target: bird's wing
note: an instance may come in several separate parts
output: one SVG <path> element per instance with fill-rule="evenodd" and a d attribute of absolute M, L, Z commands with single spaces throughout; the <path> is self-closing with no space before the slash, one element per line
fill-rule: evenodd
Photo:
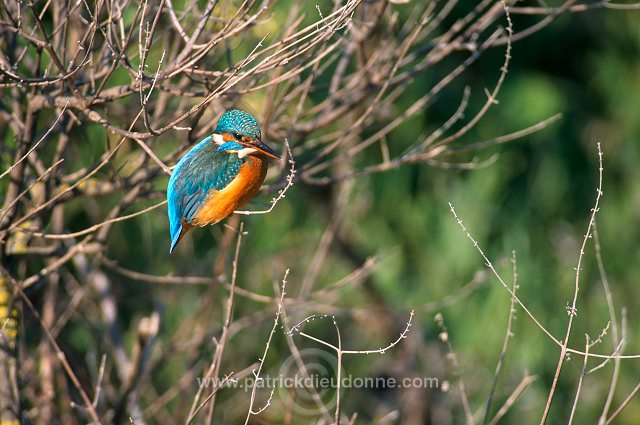
<path fill-rule="evenodd" d="M 204 203 L 212 190 L 222 190 L 236 177 L 244 161 L 236 155 L 221 151 L 214 150 L 216 146 L 202 145 L 205 140 L 195 147 L 180 160 L 173 172 L 169 182 L 167 192 L 170 228 L 173 249 L 182 232 L 182 225 L 190 223 L 194 219 L 197 212 Z"/>

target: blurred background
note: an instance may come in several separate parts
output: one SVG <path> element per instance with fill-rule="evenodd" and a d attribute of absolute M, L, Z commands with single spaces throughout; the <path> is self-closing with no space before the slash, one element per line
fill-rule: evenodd
<path fill-rule="evenodd" d="M 344 136 L 345 142 L 330 156 L 337 159 L 397 118 L 469 56 L 468 50 L 455 51 L 398 85 L 397 97 L 383 104 L 352 136 L 342 134 L 371 103 L 371 97 L 325 125 L 305 131 L 295 127 L 298 104 L 277 111 L 271 102 L 287 88 L 257 89 L 242 96 L 242 85 L 210 104 L 199 123 L 190 117 L 179 125 L 194 127 L 192 132 L 168 131 L 145 141 L 169 167 L 213 125 L 223 110 L 233 106 L 252 112 L 262 122 L 267 143 L 284 154 L 286 137 L 290 144 L 297 169 L 295 183 L 269 214 L 233 216 L 222 225 L 192 230 L 170 256 L 166 205 L 113 225 L 96 240 L 100 248 L 59 267 L 53 288 L 45 273 L 24 290 L 43 317 L 48 304 L 55 337 L 83 387 L 92 398 L 103 358 L 102 395 L 95 408 L 103 422 L 173 423 L 186 421 L 198 390 L 197 378 L 207 375 L 223 328 L 240 222 L 244 230 L 239 252 L 236 285 L 249 294 L 236 294 L 232 321 L 218 375 L 243 372 L 261 359 L 272 327 L 283 277 L 288 269 L 285 310 L 273 335 L 262 373 L 276 377 L 292 354 L 291 340 L 315 366 L 322 356 L 303 350 L 331 350 L 295 332 L 288 338 L 281 321 L 290 327 L 312 314 L 335 316 L 344 349 L 377 349 L 397 340 L 415 310 L 407 337 L 383 354 L 343 356 L 344 372 L 359 377 L 435 377 L 436 388 L 346 388 L 340 397 L 343 423 L 384 423 L 467 424 L 464 397 L 475 422 L 482 424 L 509 318 L 510 296 L 490 271 L 449 210 L 450 203 L 508 286 L 513 284 L 513 258 L 517 259 L 518 297 L 558 340 L 564 339 L 580 250 L 595 201 L 598 184 L 598 143 L 602 148 L 603 192 L 596 218 L 600 249 L 615 313 L 612 324 L 593 239 L 589 237 L 582 263 L 577 309 L 569 345 L 583 352 L 586 338 L 602 340 L 588 351 L 610 355 L 624 334 L 624 354 L 640 353 L 640 340 L 635 331 L 639 310 L 640 162 L 640 11 L 596 7 L 553 14 L 527 14 L 525 8 L 562 7 L 568 3 L 531 1 L 514 4 L 513 27 L 515 34 L 551 16 L 551 23 L 512 44 L 510 64 L 495 104 L 466 134 L 446 146 L 452 150 L 382 172 L 350 176 L 349 171 L 380 163 L 386 148 L 393 159 L 444 124 L 455 112 L 468 89 L 470 94 L 464 115 L 448 135 L 465 125 L 483 107 L 505 61 L 505 43 L 495 43 L 420 110 L 385 135 L 384 140 L 350 160 L 336 163 L 317 175 L 310 172 L 322 148 Z M 499 423 L 536 423 L 541 419 L 561 351 L 516 304 L 507 349 L 487 419 L 491 419 L 505 402 L 511 406 Z M 18 301 L 23 316 L 18 328 L 18 380 L 25 423 L 83 423 L 92 421 L 85 410 L 69 408 L 69 401 L 83 402 L 58 362 L 40 360 L 51 349 L 33 313 Z M 168 178 L 153 162 L 134 162 L 140 150 L 132 140 L 98 172 L 96 182 L 124 183 L 119 189 L 94 196 L 86 191 L 65 201 L 59 229 L 52 228 L 55 218 L 45 211 L 34 229 L 48 233 L 72 233 L 98 224 L 122 201 L 129 177 L 141 169 L 156 167 L 133 200 L 116 213 L 131 214 L 162 201 Z M 301 16 L 300 26 L 312 25 L 336 6 L 331 2 L 278 1 L 240 36 L 226 38 L 201 68 L 223 72 L 249 55 L 263 36 L 267 47 L 276 41 L 292 15 Z M 433 53 L 433 41 L 479 5 L 471 0 L 441 4 L 397 1 L 386 3 L 378 33 L 402 39 L 403 27 L 432 6 L 430 17 L 451 6 L 438 28 L 410 49 L 415 58 Z M 83 125 L 73 126 L 63 157 L 66 174 L 95 164 L 123 138 L 78 114 Z M 54 254 L 20 253 L 21 232 L 5 233 L 4 271 L 22 282 L 67 252 L 78 239 L 22 241 L 28 247 L 56 246 Z M 251 423 L 331 423 L 335 404 L 327 401 L 329 416 L 302 395 L 275 391 L 268 409 L 250 418 Z M 611 361 L 584 377 L 573 423 L 596 423 L 603 412 L 616 365 Z M 574 353 L 565 360 L 549 414 L 551 423 L 568 423 L 584 359 Z M 205 406 L 194 422 L 244 423 L 251 392 L 224 388 L 216 393 L 215 410 Z M 2 105 L 8 112 L 0 123 L 2 172 L 14 163 L 20 140 L 10 125 L 10 104 L 41 88 L 12 86 L 3 78 Z M 327 104 L 337 63 L 302 71 L 293 85 L 304 85 L 315 72 L 312 88 L 300 106 L 304 111 L 337 108 L 337 102 Z M 621 360 L 618 380 L 606 417 L 610 416 L 638 384 L 640 360 Z M 262 211 L 282 187 L 290 163 L 273 164 L 266 191 L 247 208 Z M 111 103 L 104 115 L 128 127 L 140 104 L 136 95 Z M 330 319 L 320 318 L 302 326 L 305 333 L 337 345 L 336 330 Z M 193 28 L 208 2 L 177 2 L 172 3 L 185 27 Z M 359 4 L 344 30 L 347 38 L 364 28 L 367 4 Z M 527 128 L 559 114 L 560 118 L 509 143 L 497 144 L 495 138 Z M 613 423 L 640 423 L 640 404 L 634 398 Z M 213 16 L 226 19 L 245 6 L 227 0 L 215 6 Z M 47 142 L 36 150 L 46 168 L 52 165 L 58 143 Z M 164 12 L 154 39 L 177 36 Z M 130 74 L 119 68 L 104 88 L 130 83 Z M 147 74 L 153 76 L 164 48 L 150 49 Z M 35 134 L 42 135 L 58 114 L 44 111 Z M 136 5 L 125 3 L 127 28 L 136 28 Z M 259 389 L 255 406 L 264 406 L 270 389 Z M 512 403 L 507 401 L 526 376 L 523 393 Z M 9 176 L 0 181 L 0 197 L 9 193 Z M 47 28 L 53 28 L 51 7 L 41 17 Z M 507 26 L 502 12 L 490 30 Z M 6 29 L 1 47 L 8 49 L 11 32 Z M 151 22 L 157 5 L 148 5 L 147 18 Z M 57 180 L 54 185 L 72 184 L 74 178 Z M 335 377 L 335 363 L 322 373 Z M 347 73 L 358 67 L 355 60 L 346 64 Z M 603 361 L 591 358 L 587 371 Z M 201 83 L 207 93 L 217 82 Z M 194 105 L 183 98 L 178 109 Z M 26 206 L 15 213 L 16 218 L 30 209 Z M 446 325 L 446 338 L 436 316 Z M 481 150 L 473 144 L 487 141 Z"/>

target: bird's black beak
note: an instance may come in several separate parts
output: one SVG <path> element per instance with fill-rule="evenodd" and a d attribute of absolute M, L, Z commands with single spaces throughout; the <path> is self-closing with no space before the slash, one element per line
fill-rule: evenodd
<path fill-rule="evenodd" d="M 253 146 L 250 146 L 265 154 L 266 155 L 275 159 L 279 159 L 280 158 L 270 147 L 265 144 L 258 138 L 253 142 Z"/>

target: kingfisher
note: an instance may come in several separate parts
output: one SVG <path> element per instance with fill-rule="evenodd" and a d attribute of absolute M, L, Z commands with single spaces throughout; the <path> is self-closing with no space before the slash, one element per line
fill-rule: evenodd
<path fill-rule="evenodd" d="M 167 189 L 168 211 L 171 242 L 169 252 L 172 253 L 179 241 L 192 227 L 218 223 L 251 200 L 261 186 L 266 176 L 268 165 L 268 158 L 279 158 L 277 154 L 261 140 L 261 129 L 256 119 L 250 113 L 235 109 L 224 112 L 212 134 L 201 141 L 187 152 L 176 165 L 170 177 Z"/>

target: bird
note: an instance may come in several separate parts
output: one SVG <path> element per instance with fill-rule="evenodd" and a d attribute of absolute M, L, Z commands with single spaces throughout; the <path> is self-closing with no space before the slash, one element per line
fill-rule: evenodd
<path fill-rule="evenodd" d="M 233 213 L 252 199 L 260 188 L 266 176 L 269 158 L 279 159 L 278 155 L 262 141 L 260 124 L 250 113 L 236 109 L 225 112 L 219 120 L 213 133 L 194 146 L 179 160 L 170 177 L 167 188 L 168 213 L 171 241 L 169 250 L 170 255 L 184 235 L 194 226 L 204 227 L 209 224 L 216 224 Z"/>

